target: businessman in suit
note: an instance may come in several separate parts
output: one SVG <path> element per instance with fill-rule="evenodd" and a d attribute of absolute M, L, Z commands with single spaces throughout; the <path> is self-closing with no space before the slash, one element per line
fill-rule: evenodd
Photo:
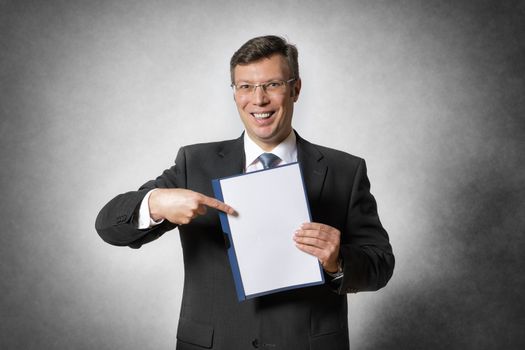
<path fill-rule="evenodd" d="M 101 210 L 95 223 L 100 237 L 110 244 L 135 248 L 158 238 L 167 231 L 178 227 L 183 251 L 185 276 L 182 303 L 177 336 L 177 350 L 218 349 L 228 350 L 257 348 L 266 349 L 349 349 L 346 293 L 377 290 L 385 286 L 393 273 L 394 258 L 388 236 L 378 217 L 375 200 L 371 193 L 364 160 L 343 152 L 312 144 L 299 136 L 292 127 L 293 108 L 301 90 L 296 47 L 277 36 L 265 36 L 251 39 L 235 52 L 230 63 L 231 76 L 234 99 L 246 131 L 237 139 L 182 147 L 179 151 L 174 165 L 157 178 L 146 183 L 138 190 L 118 195 Z M 236 216 L 235 208 L 213 198 L 211 179 L 235 175 L 295 161 L 299 162 L 304 178 L 312 219 L 312 223 L 304 223 L 290 234 L 298 249 L 316 257 L 323 266 L 326 284 L 275 293 L 241 302 L 237 301 L 233 278 L 227 255 L 227 245 L 220 225 L 218 210 Z M 272 218 L 268 218 L 268 228 L 272 227 Z"/>

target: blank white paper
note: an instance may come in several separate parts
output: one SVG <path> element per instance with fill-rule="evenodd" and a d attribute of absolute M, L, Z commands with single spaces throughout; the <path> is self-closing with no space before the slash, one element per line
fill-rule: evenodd
<path fill-rule="evenodd" d="M 292 237 L 302 223 L 310 221 L 307 199 L 298 162 L 288 165 L 220 180 L 223 200 L 237 211 L 238 216 L 228 216 L 231 238 L 235 251 L 240 275 L 246 296 L 268 292 L 280 289 L 292 288 L 307 284 L 321 283 L 323 279 L 319 263 L 316 258 L 301 251 L 296 247 Z"/>

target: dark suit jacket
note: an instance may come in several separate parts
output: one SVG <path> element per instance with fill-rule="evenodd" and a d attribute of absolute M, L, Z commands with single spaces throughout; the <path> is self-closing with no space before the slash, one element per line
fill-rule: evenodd
<path fill-rule="evenodd" d="M 227 253 L 226 246 L 217 211 L 210 208 L 206 214 L 179 228 L 183 251 L 185 275 L 183 295 L 177 337 L 177 349 L 219 349 L 230 350 L 255 348 L 292 350 L 299 349 L 349 349 L 346 293 L 376 290 L 386 285 L 393 272 L 394 259 L 388 237 L 378 218 L 375 201 L 371 193 L 364 160 L 346 153 L 311 144 L 297 135 L 298 159 L 303 172 L 313 221 L 327 224 L 341 230 L 341 253 L 344 263 L 344 278 L 337 284 L 328 284 L 282 292 L 238 303 Z M 103 240 L 114 245 L 125 245 L 136 248 L 159 237 L 177 225 L 166 222 L 147 230 L 136 230 L 136 213 L 143 197 L 151 188 L 187 188 L 213 197 L 211 179 L 243 173 L 244 163 L 243 137 L 234 140 L 187 146 L 180 149 L 175 164 L 156 179 L 148 182 L 137 191 L 121 194 L 109 202 L 100 212 L 96 221 L 96 229 Z"/>

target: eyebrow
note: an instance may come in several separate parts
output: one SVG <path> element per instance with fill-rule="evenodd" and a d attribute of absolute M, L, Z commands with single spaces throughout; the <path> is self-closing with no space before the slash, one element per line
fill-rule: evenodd
<path fill-rule="evenodd" d="M 240 82 L 244 83 L 253 84 L 261 84 L 273 81 L 286 81 L 287 79 L 280 77 L 275 77 L 277 78 L 273 78 L 260 82 L 255 82 L 252 80 L 237 80 L 236 84 L 237 83 L 241 83 Z"/>

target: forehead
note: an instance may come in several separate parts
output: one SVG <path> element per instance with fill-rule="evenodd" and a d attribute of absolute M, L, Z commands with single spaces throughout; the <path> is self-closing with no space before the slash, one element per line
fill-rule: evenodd
<path fill-rule="evenodd" d="M 285 80 L 289 78 L 290 70 L 286 58 L 278 53 L 267 58 L 264 58 L 247 64 L 235 66 L 233 73 L 235 81 L 259 82 L 277 79 Z"/>

